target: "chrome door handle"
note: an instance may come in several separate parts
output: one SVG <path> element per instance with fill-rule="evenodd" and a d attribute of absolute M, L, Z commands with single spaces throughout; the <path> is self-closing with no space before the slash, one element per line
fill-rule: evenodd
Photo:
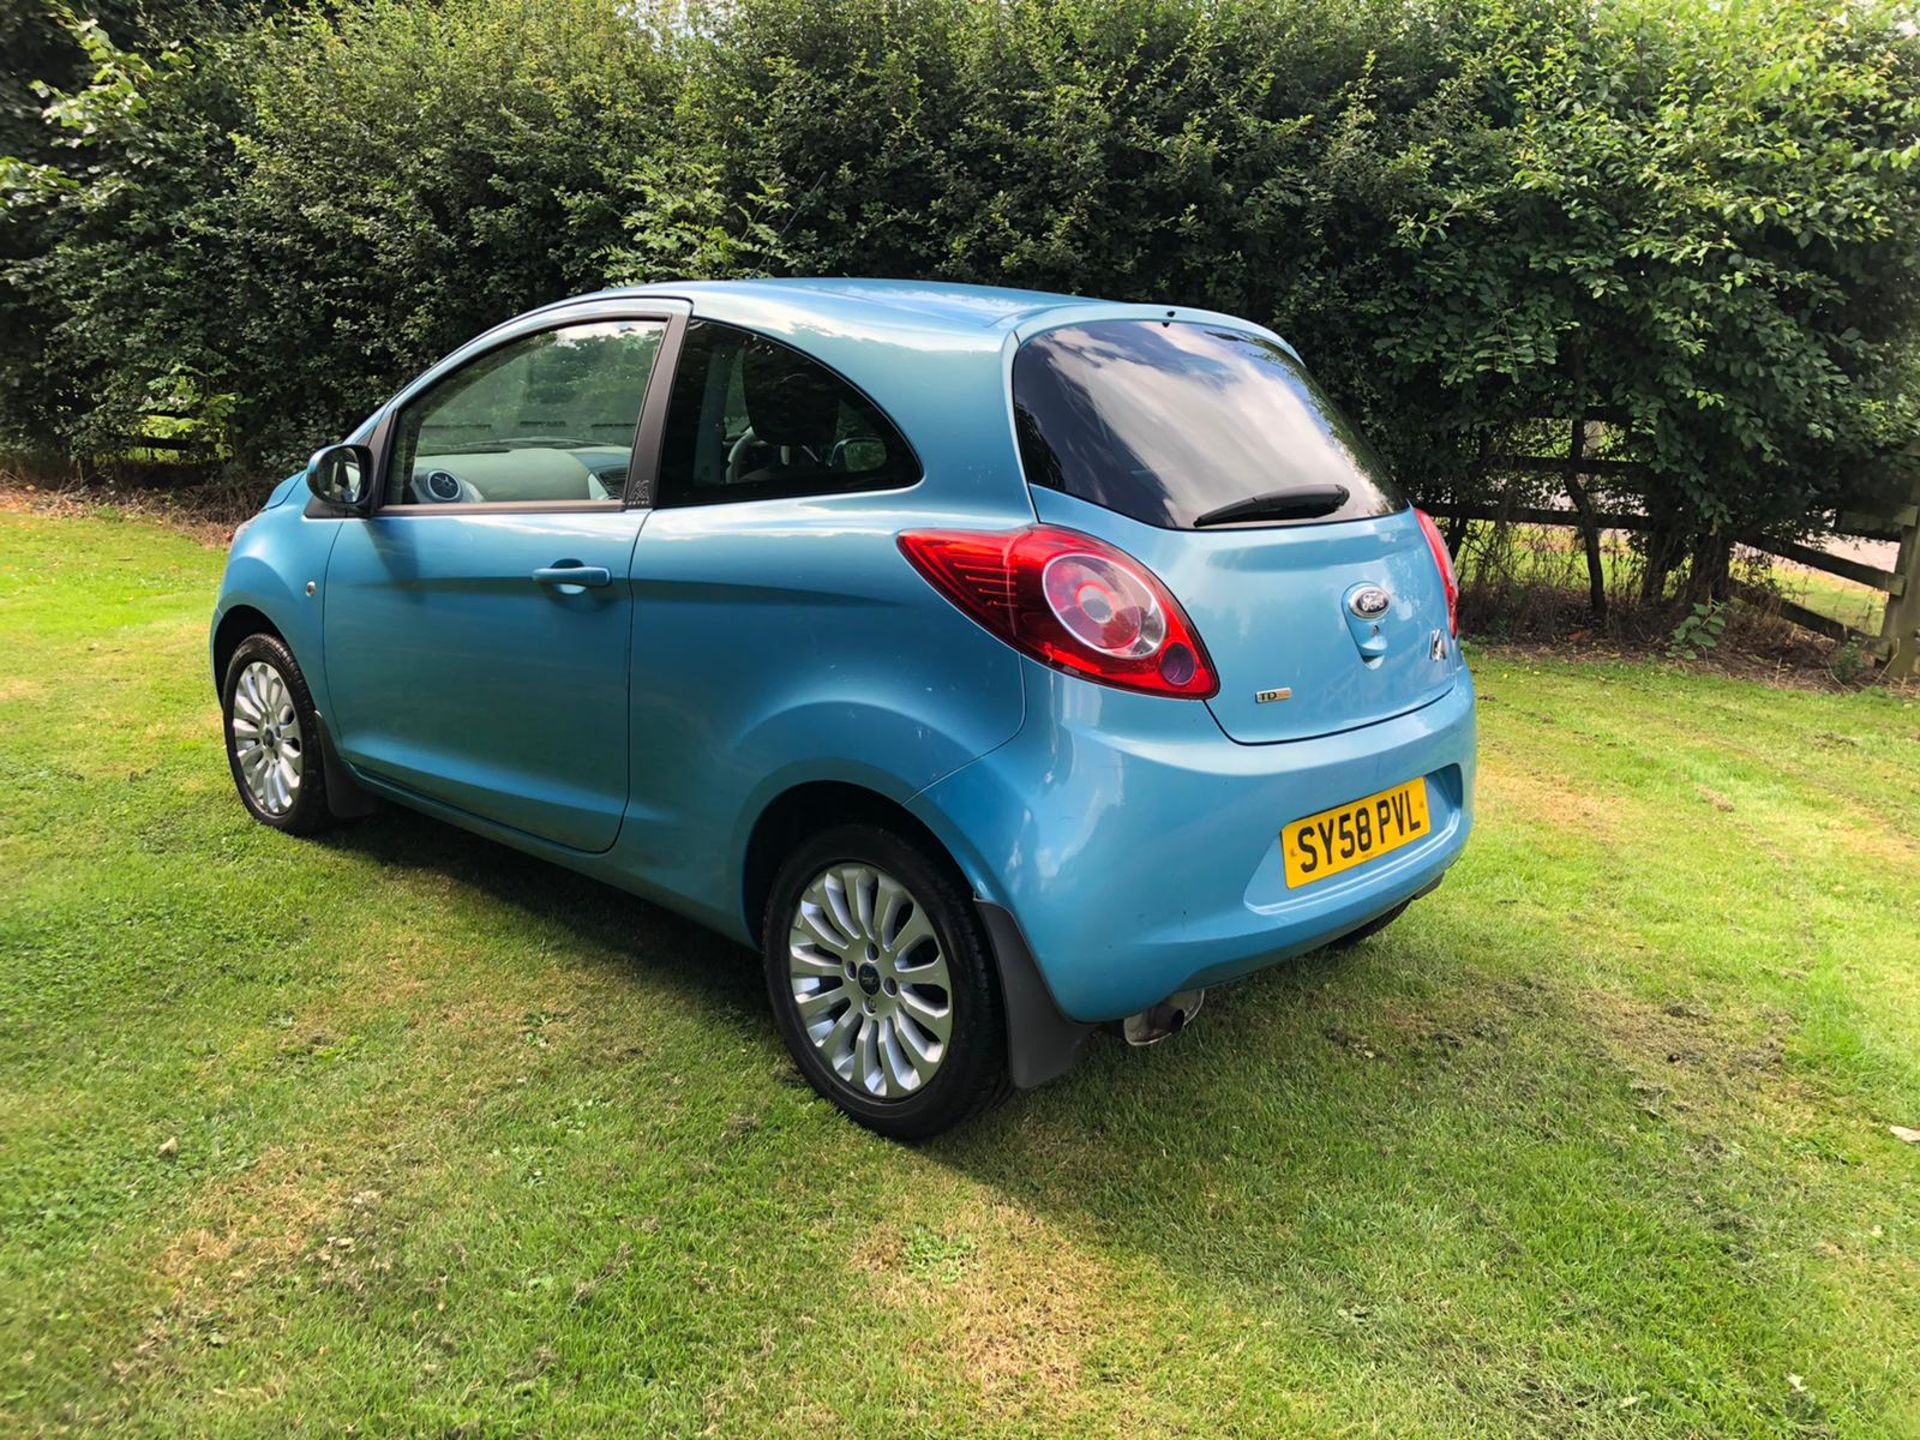
<path fill-rule="evenodd" d="M 575 562 L 564 562 L 535 570 L 531 577 L 536 583 L 576 593 L 582 588 L 602 588 L 611 584 L 612 577 L 609 569 L 602 566 L 590 566 Z"/>

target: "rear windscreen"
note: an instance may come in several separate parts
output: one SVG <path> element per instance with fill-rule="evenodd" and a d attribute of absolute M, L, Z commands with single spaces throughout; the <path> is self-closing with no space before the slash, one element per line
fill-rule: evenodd
<path fill-rule="evenodd" d="M 1307 520 L 1263 518 L 1228 523 L 1324 523 L 1390 513 L 1405 505 L 1367 443 L 1284 348 L 1259 336 L 1200 324 L 1120 320 L 1049 330 L 1026 342 L 1015 355 L 1012 382 L 1020 452 L 1027 480 L 1163 528 L 1185 528 L 1236 503 L 1312 487 L 1344 486 L 1348 498 Z"/>

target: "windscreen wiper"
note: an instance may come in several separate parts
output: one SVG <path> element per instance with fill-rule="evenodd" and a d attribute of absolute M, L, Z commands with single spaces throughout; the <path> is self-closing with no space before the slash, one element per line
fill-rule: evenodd
<path fill-rule="evenodd" d="M 1302 485 L 1237 501 L 1201 514 L 1192 522 L 1194 529 L 1241 521 L 1309 519 L 1325 515 L 1341 508 L 1351 498 L 1348 487 L 1335 483 L 1317 483 Z"/>

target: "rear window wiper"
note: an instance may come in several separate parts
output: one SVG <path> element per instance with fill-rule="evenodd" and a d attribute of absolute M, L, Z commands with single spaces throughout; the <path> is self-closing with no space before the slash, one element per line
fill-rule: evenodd
<path fill-rule="evenodd" d="M 1302 485 L 1234 502 L 1203 513 L 1193 520 L 1192 525 L 1197 528 L 1240 521 L 1308 519 L 1332 513 L 1346 504 L 1350 497 L 1349 488 L 1334 482 Z"/>

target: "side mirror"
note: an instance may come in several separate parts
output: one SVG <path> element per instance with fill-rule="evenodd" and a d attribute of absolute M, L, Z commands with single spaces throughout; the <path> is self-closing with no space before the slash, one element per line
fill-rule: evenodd
<path fill-rule="evenodd" d="M 371 497 L 373 467 L 372 454 L 367 446 L 356 444 L 337 444 L 322 448 L 311 457 L 307 473 L 307 484 L 313 494 L 328 505 L 361 514 L 365 514 Z"/>

